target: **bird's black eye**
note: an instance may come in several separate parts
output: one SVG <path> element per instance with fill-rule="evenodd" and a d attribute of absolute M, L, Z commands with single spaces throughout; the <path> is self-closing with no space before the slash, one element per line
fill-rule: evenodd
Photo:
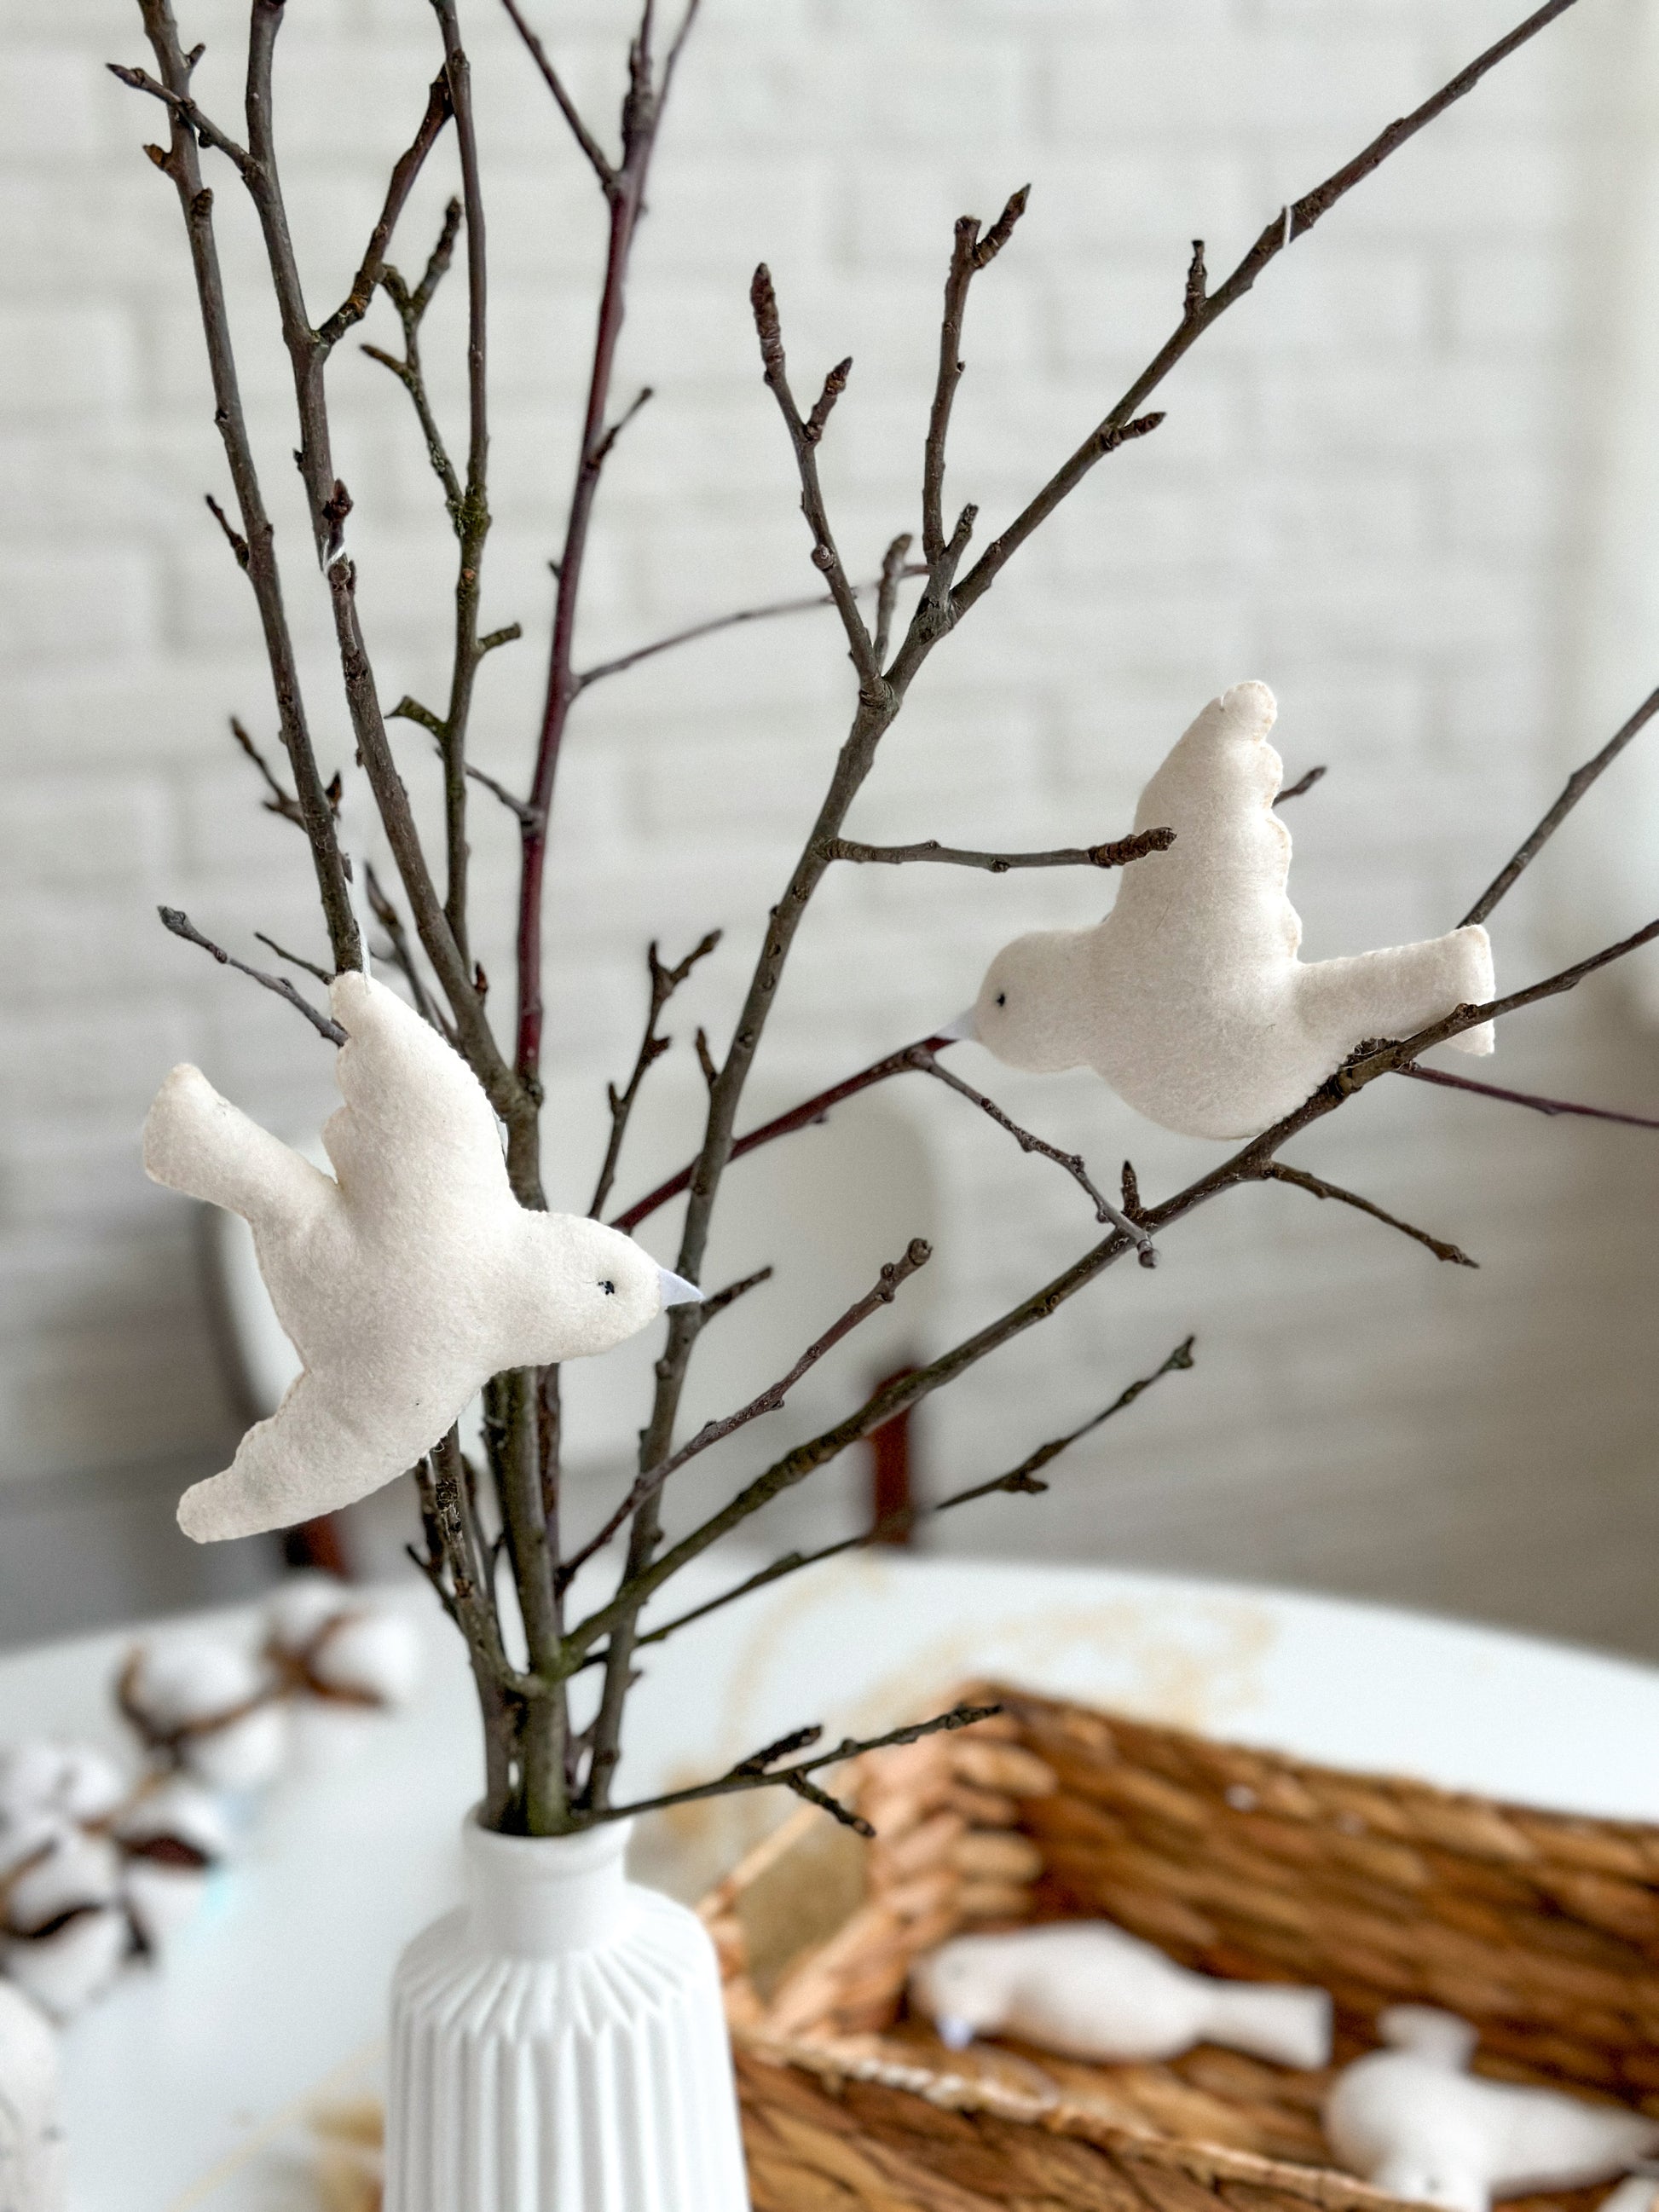
<path fill-rule="evenodd" d="M 604 1293 L 609 1296 L 614 1296 L 616 1292 L 616 1285 L 613 1280 L 606 1279 L 602 1279 L 599 1283 L 599 1286 Z"/>
<path fill-rule="evenodd" d="M 995 1003 L 1000 1007 L 1006 1005 L 1006 992 L 1000 992 L 996 995 Z"/>

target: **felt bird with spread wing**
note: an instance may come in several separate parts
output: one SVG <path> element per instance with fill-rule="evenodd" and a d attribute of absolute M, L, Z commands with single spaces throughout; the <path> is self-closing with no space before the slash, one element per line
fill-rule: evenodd
<path fill-rule="evenodd" d="M 511 1191 L 494 1115 L 477 1077 L 445 1039 L 382 984 L 349 970 L 330 984 L 331 1011 L 349 1035 L 335 1064 L 343 1103 L 321 1133 L 334 1176 L 325 1174 L 218 1095 L 194 1066 L 176 1066 L 162 1085 L 144 1123 L 144 1164 L 152 1179 L 246 1218 L 271 1301 L 304 1365 L 275 1415 L 248 1430 L 229 1468 L 185 1492 L 178 1515 L 185 1534 L 204 1542 L 289 1526 L 344 1506 L 396 1478 L 432 1449 L 492 1374 L 605 1352 L 636 1334 L 668 1306 L 702 1294 L 657 1265 L 632 1239 L 596 1221 L 524 1209 Z"/>
<path fill-rule="evenodd" d="M 1229 1140 L 1251 1137 L 1295 1109 L 1366 1039 L 1401 1037 L 1494 993 L 1490 939 L 1477 923 L 1431 940 L 1307 964 L 1298 958 L 1302 924 L 1286 895 L 1291 837 L 1273 809 L 1283 764 L 1267 738 L 1278 709 L 1265 684 L 1236 684 L 1200 713 L 1145 788 L 1135 817 L 1136 830 L 1169 826 L 1175 843 L 1133 862 L 1105 920 L 1088 929 L 1037 933 L 1014 940 L 993 960 L 974 1007 L 952 1033 L 975 1037 L 1007 1064 L 1044 1073 L 1088 1064 L 1147 1118 L 1182 1133 Z M 1484 1023 L 1448 1041 L 1468 1053 L 1492 1051 L 1492 1024 Z"/>

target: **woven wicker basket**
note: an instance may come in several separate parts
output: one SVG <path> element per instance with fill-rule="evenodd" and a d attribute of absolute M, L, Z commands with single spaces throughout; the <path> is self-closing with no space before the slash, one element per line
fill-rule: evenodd
<path fill-rule="evenodd" d="M 1002 1703 L 1003 1713 L 973 1730 L 867 1757 L 842 1779 L 878 1834 L 872 1844 L 809 1810 L 793 1819 L 705 1899 L 702 1912 L 720 1953 L 738 2058 L 755 2212 L 1082 2212 L 1383 2211 L 1394 2200 L 1333 2168 L 1317 2116 L 1328 2075 L 1292 2072 L 1208 2046 L 1169 2065 L 1085 2066 L 1010 2043 L 953 2055 L 904 2009 L 903 1989 L 912 1960 L 955 1931 L 1071 1917 L 1109 1917 L 1194 1968 L 1232 1978 L 1316 1983 L 1333 1992 L 1340 2063 L 1371 2044 L 1378 2009 L 1407 1998 L 1447 2007 L 1479 2025 L 1481 2069 L 1504 2080 L 1563 2084 L 1659 2113 L 1659 1829 L 1524 1810 L 1410 1783 L 1336 1771 L 1006 1689 L 970 1685 L 963 1698 Z M 1521 2200 L 1537 2212 L 1590 2212 L 1602 2190 Z"/>

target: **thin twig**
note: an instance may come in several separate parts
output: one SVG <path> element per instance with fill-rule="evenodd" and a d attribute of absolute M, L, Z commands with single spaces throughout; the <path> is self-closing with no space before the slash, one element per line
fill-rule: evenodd
<path fill-rule="evenodd" d="M 834 594 L 826 593 L 788 599 L 740 610 L 722 616 L 708 618 L 579 673 L 573 679 L 578 692 L 600 679 L 623 672 L 655 655 L 733 627 L 836 605 Z M 883 578 L 851 586 L 854 598 L 885 589 L 885 569 Z M 894 589 L 898 577 L 914 577 L 927 573 L 921 564 L 900 565 L 894 580 Z M 895 542 L 908 548 L 908 537 Z"/>
<path fill-rule="evenodd" d="M 1463 917 L 1463 925 L 1484 921 L 1593 785 L 1659 710 L 1659 689 L 1654 690 L 1601 750 L 1572 774 L 1560 795 L 1502 871 Z"/>
<path fill-rule="evenodd" d="M 576 141 L 609 198 L 617 188 L 617 171 L 584 123 L 537 34 L 529 27 L 514 0 L 502 0 L 506 10 L 535 62 Z"/>
<path fill-rule="evenodd" d="M 1327 765 L 1321 764 L 1310 769 L 1294 783 L 1279 790 L 1273 804 L 1279 805 L 1304 794 L 1314 787 L 1328 773 Z"/>
<path fill-rule="evenodd" d="M 1096 846 L 1040 852 L 1002 853 L 948 848 L 933 839 L 902 846 L 874 846 L 836 837 L 822 848 L 828 859 L 865 864 L 937 863 L 970 867 L 1000 874 L 1018 869 L 1084 866 L 1105 869 L 1120 867 L 1152 854 L 1168 850 L 1176 834 L 1170 828 L 1154 828 Z"/>
<path fill-rule="evenodd" d="M 592 1537 L 568 1560 L 561 1573 L 565 1585 L 586 1561 L 605 1547 L 623 1527 L 688 1462 L 759 1418 L 781 1409 L 792 1389 L 816 1364 L 872 1314 L 891 1303 L 902 1285 L 931 1259 L 931 1248 L 922 1238 L 913 1239 L 899 1261 L 884 1264 L 875 1285 L 849 1307 L 804 1351 L 787 1372 L 732 1414 L 704 1424 L 687 1443 L 657 1465 L 641 1471 L 623 1499 Z"/>
<path fill-rule="evenodd" d="M 929 580 L 924 599 L 935 621 L 943 619 L 957 561 L 967 543 L 967 532 L 959 522 L 957 533 L 948 541 L 945 532 L 943 502 L 946 444 L 954 397 L 965 366 L 960 355 L 968 295 L 974 276 L 1003 248 L 1028 204 L 1029 185 L 1013 193 L 991 231 L 981 240 L 980 219 L 964 215 L 956 223 L 952 255 L 946 279 L 935 386 L 925 442 L 922 493 L 923 549 Z"/>
<path fill-rule="evenodd" d="M 751 1291 L 771 1279 L 775 1271 L 770 1263 L 737 1280 L 709 1296 L 702 1304 L 702 1318 L 704 1326 Z"/>
<path fill-rule="evenodd" d="M 453 112 L 447 73 L 441 70 L 429 88 L 427 108 L 411 144 L 394 166 L 383 206 L 345 300 L 319 328 L 319 337 L 331 349 L 368 312 L 385 270 L 385 258 L 399 216 L 427 156 Z"/>
<path fill-rule="evenodd" d="M 443 1020 L 420 975 L 400 914 L 381 884 L 372 865 L 364 860 L 365 888 L 372 913 L 387 936 L 391 961 L 403 975 L 410 988 L 414 1005 L 421 1016 L 453 1042 L 453 1034 L 447 1022 Z"/>
<path fill-rule="evenodd" d="M 629 1121 L 646 1074 L 655 1060 L 670 1049 L 671 1040 L 659 1036 L 657 1024 L 666 1005 L 697 965 L 717 948 L 723 933 L 717 929 L 708 932 L 687 956 L 672 968 L 661 962 L 655 939 L 647 949 L 650 998 L 644 1034 L 627 1086 L 619 1093 L 614 1085 L 606 1086 L 611 1127 L 606 1151 L 589 1210 L 589 1218 L 599 1218 L 612 1188 Z"/>
<path fill-rule="evenodd" d="M 727 1158 L 736 1159 L 774 1140 L 810 1125 L 822 1122 L 836 1104 L 893 1076 L 910 1071 L 916 1066 L 909 1055 L 918 1049 L 934 1051 L 946 1048 L 953 1040 L 935 1034 L 881 1059 L 732 1142 Z M 630 1234 L 645 1220 L 690 1188 L 700 1163 L 694 1160 L 615 1218 L 610 1224 Z"/>
<path fill-rule="evenodd" d="M 873 641 L 860 616 L 830 527 L 818 474 L 817 449 L 827 400 L 834 404 L 830 382 L 810 422 L 801 416 L 789 383 L 775 287 L 768 267 L 758 265 L 750 285 L 750 303 L 763 361 L 764 380 L 774 394 L 793 443 L 802 492 L 802 509 L 813 539 L 811 559 L 824 576 L 842 623 L 862 691 L 878 692 L 882 674 L 873 652 Z M 850 359 L 832 373 L 831 382 L 839 378 L 836 391 L 844 386 Z"/>
<path fill-rule="evenodd" d="M 907 532 L 893 538 L 884 558 L 878 586 L 878 613 L 873 649 L 877 664 L 884 664 L 888 654 L 899 582 L 907 574 L 927 574 L 926 564 L 916 564 L 914 568 L 906 566 L 906 557 L 913 542 L 912 534 Z"/>
<path fill-rule="evenodd" d="M 1094 1205 L 1097 1221 L 1112 1224 L 1139 1246 L 1139 1264 L 1149 1268 L 1157 1263 L 1157 1250 L 1150 1234 L 1099 1191 L 1090 1178 L 1081 1155 L 1064 1152 L 1018 1124 L 993 1100 L 942 1066 L 930 1048 L 915 1046 L 909 1054 L 911 1066 L 939 1080 L 975 1104 L 994 1121 L 1015 1138 L 1023 1151 L 1039 1154 L 1061 1166 L 1083 1188 Z"/>
<path fill-rule="evenodd" d="M 1547 1116 L 1578 1116 L 1651 1129 L 1659 1129 L 1659 1118 L 1651 1117 L 1516 1091 L 1438 1070 L 1410 1064 L 1394 1071 L 1398 1074 L 1439 1086 L 1451 1088 L 1522 1105 Z"/>
<path fill-rule="evenodd" d="M 995 1494 L 1042 1494 L 1049 1486 L 1036 1479 L 1038 1473 L 1076 1443 L 1132 1404 L 1164 1375 L 1192 1368 L 1194 1337 L 1188 1336 L 1155 1370 L 1131 1383 L 1100 1412 L 1074 1429 L 1041 1445 L 1016 1467 L 998 1476 L 957 1491 L 929 1505 L 905 1505 L 875 1519 L 863 1532 L 807 1553 L 792 1552 L 752 1574 L 736 1585 L 639 1637 L 639 1648 L 660 1643 L 687 1626 L 788 1576 L 848 1553 L 908 1536 L 917 1523 Z"/>
<path fill-rule="evenodd" d="M 281 959 L 300 969 L 326 986 L 332 981 L 329 971 L 314 963 L 286 949 L 264 932 L 255 930 L 253 933 L 256 940 L 264 945 Z"/>
<path fill-rule="evenodd" d="M 599 1818 L 613 1820 L 726 1794 L 777 1785 L 790 1787 L 868 1838 L 876 1832 L 866 1822 L 819 1791 L 803 1792 L 799 1786 L 811 1774 L 869 1752 L 915 1742 L 932 1735 L 960 1729 L 1000 1713 L 1000 1705 L 959 1706 L 944 1714 L 867 1739 L 844 1739 L 833 1748 L 787 1767 L 758 1767 L 753 1760 L 743 1761 L 714 1781 L 623 1806 L 605 1808 Z"/>
<path fill-rule="evenodd" d="M 233 968 L 283 999 L 303 1014 L 321 1036 L 337 1047 L 345 1044 L 348 1035 L 342 1026 L 319 1011 L 287 978 L 270 974 L 240 961 L 198 931 L 182 911 L 162 905 L 156 909 L 165 927 L 173 934 L 210 953 L 219 963 Z"/>
<path fill-rule="evenodd" d="M 1408 115 L 1391 124 L 1354 157 L 1270 221 L 1226 279 L 1198 300 L 1190 274 L 1180 321 L 1174 332 L 1108 414 L 953 588 L 949 613 L 957 620 L 988 591 L 1010 558 L 1103 458 L 1157 425 L 1163 416 L 1139 414 L 1143 403 L 1218 318 L 1248 293 L 1273 259 L 1311 229 L 1343 197 L 1479 83 L 1491 70 L 1576 4 L 1576 0 L 1546 0 L 1546 3 L 1484 52 Z M 924 658 L 937 638 L 926 624 L 914 625 L 895 665 L 900 678 Z"/>
<path fill-rule="evenodd" d="M 1335 1200 L 1395 1229 L 1428 1249 L 1439 1261 L 1473 1269 L 1480 1265 L 1455 1245 L 1443 1240 L 1391 1214 L 1363 1196 L 1292 1166 L 1274 1160 L 1261 1170 L 1262 1177 L 1291 1184 L 1322 1200 Z"/>

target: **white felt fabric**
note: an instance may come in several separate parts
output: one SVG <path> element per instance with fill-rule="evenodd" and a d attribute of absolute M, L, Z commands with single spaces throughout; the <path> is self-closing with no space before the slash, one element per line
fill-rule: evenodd
<path fill-rule="evenodd" d="M 1175 830 L 1174 846 L 1128 866 L 1110 914 L 1089 930 L 1033 933 L 1012 942 L 991 963 L 974 1010 L 971 1032 L 1003 1061 L 1041 1073 L 1089 1064 L 1147 1118 L 1185 1134 L 1231 1140 L 1255 1135 L 1301 1104 L 1363 1040 L 1401 1037 L 1494 992 L 1491 945 L 1484 927 L 1471 925 L 1433 940 L 1305 965 L 1297 958 L 1302 925 L 1286 895 L 1291 837 L 1273 809 L 1283 764 L 1267 739 L 1277 707 L 1265 684 L 1237 684 L 1202 711 L 1144 789 L 1134 827 Z M 1451 1040 L 1469 1053 L 1493 1048 L 1489 1023 Z"/>
<path fill-rule="evenodd" d="M 1659 2147 L 1659 2124 L 1627 2109 L 1471 2076 L 1466 2070 L 1476 2041 L 1474 2030 L 1455 2016 L 1419 2006 L 1399 2006 L 1382 2014 L 1377 2030 L 1389 2048 L 1368 2054 L 1343 2070 L 1326 2100 L 1323 2125 L 1333 2148 L 1346 2166 L 1395 2196 L 1448 2208 L 1448 2212 L 1486 2212 L 1492 2198 L 1576 2187 L 1608 2179 Z"/>
<path fill-rule="evenodd" d="M 1108 1922 L 1065 1922 L 1000 1934 L 957 1937 L 917 1963 L 909 1981 L 912 1997 L 934 2020 L 944 2039 L 959 2046 L 972 2034 L 1006 2033 L 1056 2052 L 1103 2061 L 1163 2061 L 1208 2041 L 1291 2066 L 1312 2069 L 1329 2063 L 1332 2001 L 1323 1990 L 1220 1981 L 1182 1969 L 1155 1948 Z"/>
<path fill-rule="evenodd" d="M 175 1067 L 157 1094 L 144 1127 L 144 1166 L 155 1180 L 243 1215 L 252 1227 L 263 1278 L 304 1366 L 276 1414 L 247 1431 L 229 1468 L 187 1491 L 178 1512 L 185 1533 L 204 1542 L 289 1526 L 349 1504 L 401 1474 L 438 1442 L 485 1381 L 497 1371 L 604 1352 L 656 1317 L 677 1286 L 635 1243 L 599 1223 L 523 1209 L 508 1184 L 495 1118 L 481 1085 L 457 1052 L 388 988 L 354 970 L 331 983 L 331 1011 L 349 1035 L 335 1063 L 343 1103 L 323 1128 L 331 1178 L 221 1097 L 195 1066 Z"/>

